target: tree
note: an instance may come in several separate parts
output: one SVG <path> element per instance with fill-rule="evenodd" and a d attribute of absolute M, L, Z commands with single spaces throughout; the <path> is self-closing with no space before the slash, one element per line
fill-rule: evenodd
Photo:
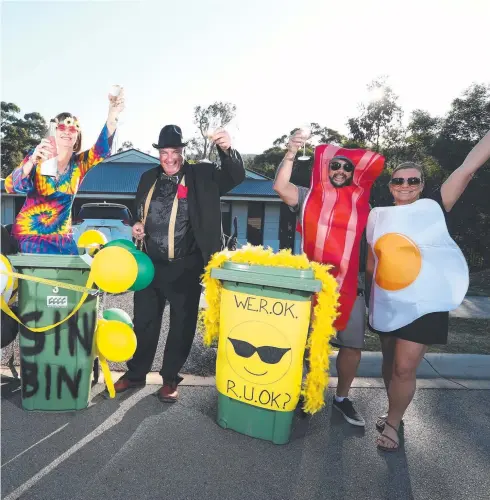
<path fill-rule="evenodd" d="M 43 117 L 38 113 L 34 112 L 25 114 L 23 117 L 19 117 L 21 110 L 16 104 L 1 101 L 1 116 L 0 133 L 2 146 L 1 151 L 1 167 L 2 177 L 6 177 L 15 167 L 19 165 L 25 155 L 38 144 L 45 135 L 47 131 L 47 124 Z"/>
<path fill-rule="evenodd" d="M 327 127 L 322 127 L 318 123 L 310 122 L 311 136 L 305 145 L 305 154 L 311 158 L 306 161 L 295 160 L 291 180 L 292 183 L 302 186 L 309 186 L 313 163 L 314 149 L 316 144 L 323 143 L 331 143 L 341 145 L 347 139 L 335 130 Z M 253 161 L 250 166 L 251 169 L 270 178 L 274 178 L 278 166 L 283 159 L 286 152 L 289 137 L 295 133 L 299 128 L 295 128 L 287 134 L 282 135 L 273 141 L 273 147 L 266 150 L 261 154 L 254 157 Z"/>
<path fill-rule="evenodd" d="M 197 106 L 194 109 L 194 122 L 198 129 L 199 136 L 189 141 L 188 149 L 191 156 L 195 159 L 204 159 L 213 154 L 216 158 L 216 147 L 211 143 L 207 134 L 209 128 L 215 129 L 216 128 L 225 127 L 232 121 L 236 114 L 236 107 L 233 103 L 217 101 L 207 107 Z"/>
<path fill-rule="evenodd" d="M 127 150 L 131 149 L 135 149 L 133 143 L 130 141 L 124 141 L 120 147 L 118 148 L 117 153 L 120 153 Z"/>
<path fill-rule="evenodd" d="M 461 164 L 469 150 L 481 139 L 490 128 L 490 85 L 473 84 L 452 102 L 450 110 L 442 121 L 440 133 L 434 145 L 434 154 L 439 160 L 442 166 L 450 172 Z"/>
<path fill-rule="evenodd" d="M 361 146 L 365 146 L 378 152 L 380 152 L 383 145 L 388 146 L 395 143 L 399 139 L 402 134 L 402 130 L 401 121 L 403 114 L 401 107 L 397 103 L 398 97 L 387 83 L 385 78 L 381 78 L 371 82 L 367 87 L 372 94 L 373 98 L 369 103 L 360 105 L 360 115 L 355 118 L 350 118 L 347 123 L 351 135 L 351 139 Z"/>
<path fill-rule="evenodd" d="M 433 151 L 436 140 L 440 132 L 442 120 L 437 117 L 432 117 L 428 112 L 418 109 L 412 112 L 409 124 L 407 128 L 407 135 L 406 139 L 407 153 L 412 157 L 413 161 L 420 161 L 427 156 L 431 156 Z"/>
<path fill-rule="evenodd" d="M 461 96 L 453 100 L 449 111 L 441 122 L 441 130 L 434 143 L 432 154 L 438 161 L 447 176 L 462 163 L 471 149 L 485 134 L 490 128 L 490 85 L 472 84 Z M 490 267 L 490 213 L 488 201 L 488 193 L 490 189 L 490 166 L 488 161 L 486 166 L 479 170 L 461 198 L 451 212 L 450 227 L 455 239 L 461 247 L 471 266 Z"/>
<path fill-rule="evenodd" d="M 424 193 L 429 196 L 435 189 L 439 189 L 444 181 L 463 161 L 471 149 L 490 128 L 490 89 L 488 85 L 473 84 L 451 103 L 451 107 L 445 117 L 435 117 L 423 110 L 416 110 L 412 113 L 406 130 L 388 140 L 384 137 L 380 144 L 381 153 L 386 156 L 388 165 L 393 166 L 402 161 L 415 161 L 423 165 L 425 172 L 425 184 Z M 449 215 L 449 226 L 451 234 L 463 251 L 472 270 L 490 267 L 490 212 L 488 208 L 488 193 L 490 189 L 490 170 L 488 165 L 479 171 Z M 373 206 L 388 206 L 393 202 L 388 189 L 389 169 L 378 178 L 372 190 L 371 202 Z"/>

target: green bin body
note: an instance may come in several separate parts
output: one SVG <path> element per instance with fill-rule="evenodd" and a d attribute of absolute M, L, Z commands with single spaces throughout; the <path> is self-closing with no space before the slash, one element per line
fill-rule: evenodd
<path fill-rule="evenodd" d="M 225 291 L 242 293 L 259 298 L 291 300 L 311 303 L 312 295 L 321 290 L 321 282 L 314 279 L 314 274 L 312 270 L 303 270 L 287 268 L 240 264 L 227 262 L 220 268 L 212 269 L 211 276 L 221 280 Z M 218 425 L 225 429 L 231 429 L 242 434 L 272 442 L 276 444 L 285 444 L 289 442 L 292 429 L 294 410 L 288 411 L 278 411 L 255 406 L 227 396 L 218 391 L 218 412 L 217 421 Z M 219 375 L 220 366 L 217 362 L 217 378 Z M 220 343 L 222 339 L 220 331 Z"/>
<path fill-rule="evenodd" d="M 71 411 L 83 409 L 88 406 L 94 357 L 95 328 L 97 319 L 98 297 L 90 294 L 76 314 L 60 325 L 43 332 L 34 332 L 21 325 L 19 337 L 22 390 L 22 405 L 25 410 L 38 411 Z M 29 327 L 42 327 L 54 324 L 67 317 L 79 302 L 83 293 L 26 280 L 19 279 L 18 305 L 20 320 Z M 17 272 L 29 276 L 47 279 L 80 286 L 86 286 L 90 268 L 83 260 L 75 256 L 28 254 L 16 254 L 8 257 Z"/>

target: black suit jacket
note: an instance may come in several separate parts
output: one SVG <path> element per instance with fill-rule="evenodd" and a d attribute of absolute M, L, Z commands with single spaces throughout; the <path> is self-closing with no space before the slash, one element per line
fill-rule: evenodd
<path fill-rule="evenodd" d="M 222 231 L 220 197 L 225 194 L 243 181 L 245 177 L 245 170 L 241 156 L 235 149 L 225 153 L 218 148 L 221 162 L 220 169 L 213 163 L 202 163 L 194 164 L 184 163 L 185 183 L 188 189 L 187 197 L 190 222 L 198 246 L 202 254 L 206 266 L 213 253 L 221 250 L 221 241 Z M 142 221 L 145 201 L 149 191 L 161 172 L 163 167 L 159 166 L 144 173 L 141 178 L 138 187 L 135 201 L 137 210 L 138 220 Z"/>

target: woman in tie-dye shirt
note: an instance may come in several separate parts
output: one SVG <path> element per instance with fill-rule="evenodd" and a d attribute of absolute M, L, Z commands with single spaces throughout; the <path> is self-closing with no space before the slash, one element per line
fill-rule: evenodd
<path fill-rule="evenodd" d="M 56 178 L 41 174 L 40 163 L 52 156 L 52 144 L 45 138 L 5 180 L 5 188 L 7 193 L 21 193 L 26 195 L 26 200 L 16 219 L 12 229 L 12 235 L 19 241 L 20 251 L 24 253 L 67 254 L 78 255 L 78 250 L 73 238 L 71 216 L 73 201 L 83 179 L 89 170 L 109 156 L 119 114 L 124 108 L 124 95 L 122 90 L 118 97 L 108 96 L 110 101 L 108 118 L 94 146 L 87 151 L 80 153 L 81 143 L 81 133 L 77 118 L 69 113 L 61 113 L 53 120 L 56 124 L 56 141 L 58 165 Z"/>

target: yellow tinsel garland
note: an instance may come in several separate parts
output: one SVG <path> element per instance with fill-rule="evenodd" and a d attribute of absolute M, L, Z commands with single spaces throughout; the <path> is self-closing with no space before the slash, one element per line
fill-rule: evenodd
<path fill-rule="evenodd" d="M 304 399 L 303 411 L 313 414 L 320 410 L 324 405 L 324 396 L 328 381 L 329 356 L 331 352 L 330 340 L 336 333 L 333 324 L 337 316 L 338 298 L 336 279 L 327 271 L 332 267 L 309 261 L 306 255 L 292 255 L 291 250 L 285 250 L 275 253 L 269 248 L 265 249 L 260 246 L 247 245 L 239 250 L 232 252 L 227 250 L 214 254 L 207 265 L 203 278 L 203 283 L 205 287 L 205 296 L 208 308 L 201 312 L 201 320 L 205 328 L 204 342 L 207 347 L 219 338 L 220 307 L 222 284 L 220 280 L 211 277 L 211 270 L 222 266 L 227 261 L 256 265 L 302 269 L 312 268 L 316 279 L 322 282 L 322 289 L 317 295 L 317 301 L 313 311 L 312 324 L 307 344 L 308 352 L 309 370 L 304 381 L 302 392 Z"/>

